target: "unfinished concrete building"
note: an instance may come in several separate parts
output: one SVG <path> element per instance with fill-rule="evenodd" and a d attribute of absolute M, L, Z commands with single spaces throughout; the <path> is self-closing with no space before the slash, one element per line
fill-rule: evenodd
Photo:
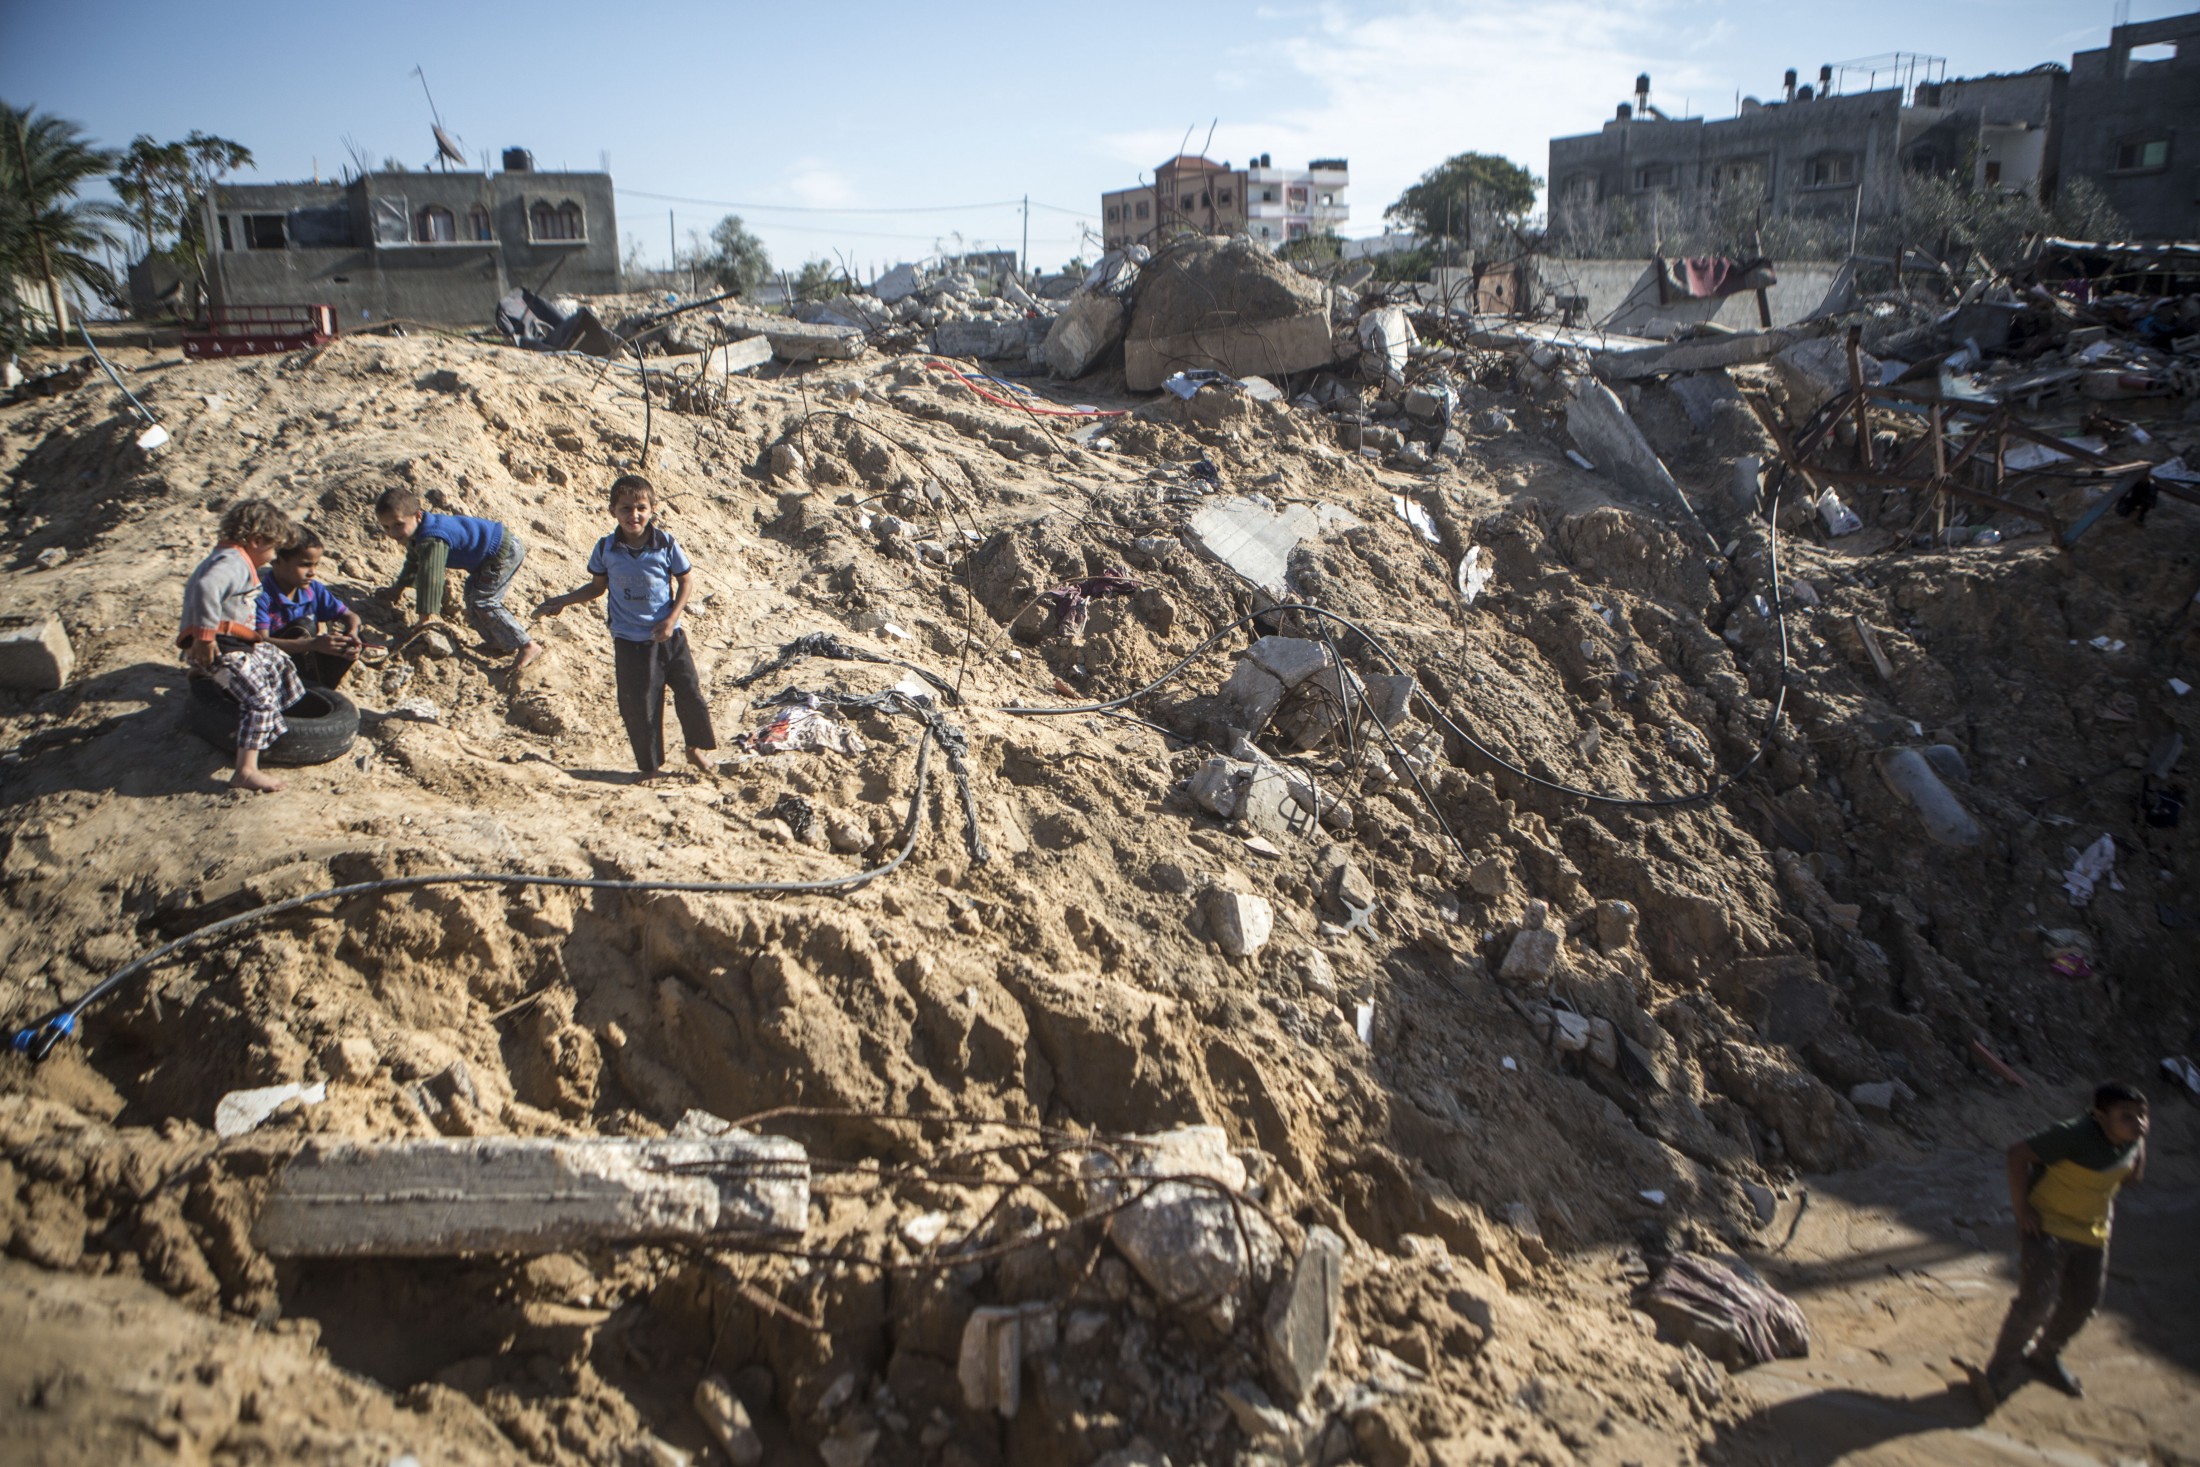
<path fill-rule="evenodd" d="M 501 172 L 375 172 L 344 183 L 223 184 L 215 189 L 207 205 L 214 246 L 208 280 L 216 307 L 325 303 L 336 307 L 339 324 L 384 319 L 476 324 L 489 319 L 499 298 L 519 284 L 539 292 L 604 293 L 621 289 L 613 181 L 603 172 L 536 172 L 526 150 L 510 149 Z"/>
<path fill-rule="evenodd" d="M 2191 238 L 2200 233 L 2200 12 L 2115 28 L 2106 48 L 2078 53 L 2072 58 L 2062 153 L 2068 173 L 2096 181 L 2137 238 Z"/>
<path fill-rule="evenodd" d="M 1311 235 L 1333 232 L 1350 217 L 1343 195 L 1350 179 L 1347 159 L 1315 159 L 1304 170 L 1275 166 L 1270 155 L 1262 154 L 1242 170 L 1195 155 L 1181 155 L 1155 167 L 1155 183 L 1106 193 L 1102 197 L 1103 232 L 1107 248 L 1156 243 L 1180 232 L 1246 235 L 1273 247 Z"/>
<path fill-rule="evenodd" d="M 1817 85 L 1797 85 L 1797 72 L 1787 71 L 1781 98 L 1767 102 L 1745 97 L 1735 118 L 1673 117 L 1651 101 L 1649 76 L 1638 76 L 1633 102 L 1623 102 L 1597 133 L 1552 139 L 1548 162 L 1553 221 L 1588 222 L 1598 210 L 1626 205 L 1642 216 L 1734 203 L 1775 213 L 1822 215 L 1866 223 L 1901 212 L 1908 180 L 1917 175 L 1958 176 L 1977 186 L 2049 196 L 2055 181 L 2054 137 L 2065 79 L 2057 67 L 2017 75 L 1945 80 L 1941 59 L 1899 53 L 1821 67 Z"/>

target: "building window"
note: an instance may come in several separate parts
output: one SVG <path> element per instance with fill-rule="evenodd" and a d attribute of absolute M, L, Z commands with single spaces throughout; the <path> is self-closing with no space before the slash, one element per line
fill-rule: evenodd
<path fill-rule="evenodd" d="M 1272 203 L 1276 201 L 1276 196 L 1274 188 L 1264 188 L 1261 192 L 1261 202 L 1268 203 Z"/>
<path fill-rule="evenodd" d="M 1149 205 L 1147 201 L 1141 200 L 1136 203 L 1136 217 L 1142 220 L 1149 217 Z"/>
<path fill-rule="evenodd" d="M 1635 188 L 1639 191 L 1670 189 L 1674 183 L 1674 168 L 1669 163 L 1640 166 L 1635 173 Z"/>
<path fill-rule="evenodd" d="M 1583 173 L 1574 176 L 1567 180 L 1563 190 L 1564 197 L 1571 202 L 1583 204 L 1595 202 L 1597 187 L 1597 176 L 1590 173 Z"/>
<path fill-rule="evenodd" d="M 283 214 L 249 214 L 242 216 L 246 248 L 254 250 L 283 250 L 286 246 Z"/>
<path fill-rule="evenodd" d="M 1830 187 L 1851 184 L 1855 182 L 1855 155 L 1847 152 L 1821 153 L 1807 161 L 1804 171 L 1804 187 Z"/>
<path fill-rule="evenodd" d="M 1112 224 L 1120 221 L 1122 211 L 1120 206 L 1110 206 L 1106 211 L 1106 221 Z"/>
<path fill-rule="evenodd" d="M 430 205 L 422 208 L 415 217 L 414 238 L 416 242 L 433 243 L 450 243 L 456 240 L 455 220 L 451 210 L 438 205 Z"/>
<path fill-rule="evenodd" d="M 223 214 L 218 217 L 220 245 L 222 250 L 228 251 L 234 249 L 230 216 Z"/>
<path fill-rule="evenodd" d="M 1232 203 L 1232 190 L 1222 190 L 1217 193 L 1218 204 L 1223 207 L 1229 207 Z"/>
<path fill-rule="evenodd" d="M 1309 192 L 1308 188 L 1295 186 L 1287 189 L 1286 194 L 1288 207 L 1296 211 L 1302 211 L 1307 207 Z"/>
<path fill-rule="evenodd" d="M 2167 167 L 2169 140 L 2165 136 L 2130 140 L 2120 143 L 2117 150 L 2115 170 L 2121 172 L 2158 170 Z"/>
<path fill-rule="evenodd" d="M 585 238 L 582 212 L 578 204 L 571 201 L 555 206 L 546 201 L 537 201 L 530 210 L 531 237 L 539 241 L 579 241 Z"/>
<path fill-rule="evenodd" d="M 486 206 L 477 203 L 469 212 L 469 225 L 471 238 L 477 241 L 487 242 L 493 239 L 491 216 Z"/>

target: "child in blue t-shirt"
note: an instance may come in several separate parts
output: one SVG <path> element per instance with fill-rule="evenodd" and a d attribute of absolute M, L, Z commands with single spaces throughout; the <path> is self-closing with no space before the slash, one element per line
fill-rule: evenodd
<path fill-rule="evenodd" d="M 443 608 L 445 571 L 467 571 L 466 606 L 493 644 L 516 654 L 514 672 L 525 669 L 542 654 L 543 648 L 529 636 L 525 627 L 503 607 L 503 600 L 526 554 L 519 536 L 497 520 L 427 511 L 416 491 L 398 485 L 383 492 L 374 509 L 382 533 L 408 546 L 406 558 L 396 583 L 375 593 L 377 600 L 392 602 L 408 584 L 414 589 L 417 618 L 397 640 L 400 645 L 429 623 Z"/>
<path fill-rule="evenodd" d="M 589 584 L 541 603 L 535 614 L 542 618 L 608 594 L 607 622 L 613 637 L 618 703 L 638 767 L 645 778 L 657 775 L 663 763 L 663 700 L 669 684 L 690 764 L 707 774 L 718 772 L 706 752 L 718 746 L 681 620 L 692 588 L 692 563 L 671 534 L 653 523 L 654 491 L 646 477 L 630 474 L 617 478 L 610 489 L 610 504 L 618 528 L 595 545 L 588 564 Z"/>
<path fill-rule="evenodd" d="M 336 689 L 360 656 L 360 617 L 317 578 L 324 547 L 317 534 L 301 527 L 289 544 L 277 551 L 259 593 L 257 631 L 292 658 L 311 681 L 325 688 Z"/>

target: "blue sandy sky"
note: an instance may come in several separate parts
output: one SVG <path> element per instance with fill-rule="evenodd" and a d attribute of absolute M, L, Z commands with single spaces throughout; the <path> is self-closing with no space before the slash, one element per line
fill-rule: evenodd
<path fill-rule="evenodd" d="M 423 65 L 445 124 L 471 152 L 527 145 L 542 167 L 610 165 L 619 187 L 620 233 L 658 263 L 667 254 L 667 213 L 681 238 L 739 211 L 783 266 L 840 252 L 862 269 L 952 246 L 1017 247 L 1024 225 L 1011 200 L 1030 195 L 1032 262 L 1051 268 L 1077 252 L 1102 190 L 1133 184 L 1184 140 L 1238 164 L 1263 151 L 1282 164 L 1343 155 L 1352 165 L 1350 237 L 1380 232 L 1382 211 L 1419 173 L 1459 150 L 1498 152 L 1543 173 L 1549 136 L 1594 130 L 1647 70 L 1661 107 L 1730 116 L 1738 93 L 1774 96 L 1787 66 L 1814 80 L 1819 64 L 1897 50 L 1945 56 L 1949 75 L 2019 70 L 2106 43 L 2113 0 L 1832 0 L 1806 5 L 1723 0 L 1351 0 L 1306 4 L 1206 0 L 1149 5 L 824 3 L 793 5 L 380 0 L 366 7 L 297 0 L 269 3 L 0 0 L 0 97 L 72 117 L 105 145 L 202 129 L 245 142 L 259 162 L 246 181 L 329 177 L 348 160 L 347 143 L 418 166 L 432 157 L 428 105 L 411 70 Z M 2129 0 L 2133 21 L 2180 13 L 2185 4 Z"/>

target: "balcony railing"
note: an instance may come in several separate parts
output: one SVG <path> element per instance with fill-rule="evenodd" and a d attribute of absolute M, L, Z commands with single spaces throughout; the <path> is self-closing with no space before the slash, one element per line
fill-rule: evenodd
<path fill-rule="evenodd" d="M 1344 204 L 1318 204 L 1313 207 L 1312 217 L 1319 221 L 1334 222 L 1341 222 L 1349 219 L 1349 206 Z"/>

